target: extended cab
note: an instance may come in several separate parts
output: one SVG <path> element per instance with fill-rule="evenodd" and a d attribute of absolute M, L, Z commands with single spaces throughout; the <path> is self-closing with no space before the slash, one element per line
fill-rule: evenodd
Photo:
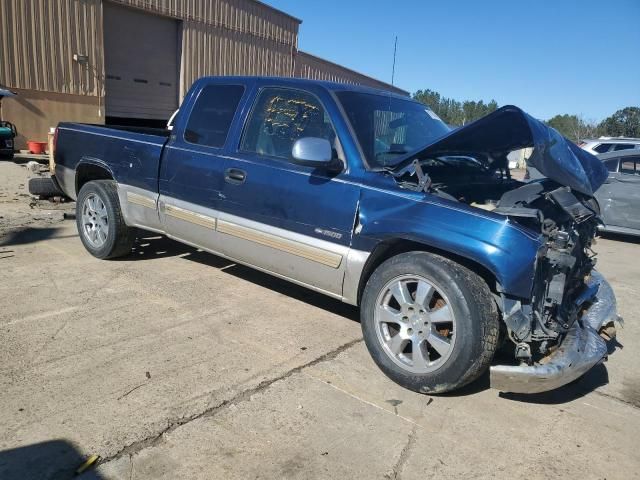
<path fill-rule="evenodd" d="M 608 175 L 598 160 L 516 107 L 506 106 L 472 124 L 453 131 L 424 105 L 392 93 L 350 85 L 282 78 L 223 77 L 199 79 L 192 87 L 167 131 L 61 123 L 56 134 L 55 179 L 68 196 L 77 200 L 77 224 L 81 240 L 90 254 L 105 259 L 129 254 L 139 229 L 152 231 L 270 273 L 360 307 L 363 335 L 373 359 L 392 380 L 418 392 L 442 392 L 457 389 L 479 377 L 489 366 L 499 345 L 511 353 L 511 360 L 491 367 L 492 386 L 510 392 L 537 392 L 551 389 L 574 380 L 605 357 L 608 349 L 600 334 L 612 335 L 616 312 L 615 298 L 607 282 L 594 270 L 595 256 L 590 248 L 599 222 L 599 207 L 592 195 Z M 509 174 L 507 153 L 526 146 L 535 148 L 529 162 L 548 178 L 524 185 Z"/>

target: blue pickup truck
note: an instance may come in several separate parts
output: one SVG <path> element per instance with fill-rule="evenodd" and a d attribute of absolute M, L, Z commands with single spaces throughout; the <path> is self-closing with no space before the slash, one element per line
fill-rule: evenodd
<path fill-rule="evenodd" d="M 196 81 L 166 131 L 65 123 L 57 127 L 54 178 L 62 190 L 77 203 L 77 225 L 83 246 L 95 257 L 105 259 L 128 255 L 139 230 L 161 233 L 179 241 L 256 268 L 360 307 L 363 336 L 375 363 L 394 381 L 417 392 L 438 393 L 459 389 L 490 369 L 491 385 L 504 391 L 530 393 L 553 389 L 574 380 L 607 356 L 605 339 L 615 334 L 616 304 L 611 287 L 594 268 L 595 256 L 590 248 L 599 222 L 599 207 L 592 195 L 608 174 L 600 162 L 518 108 L 509 105 L 473 123 L 453 131 L 425 105 L 393 93 L 350 85 L 297 79 L 240 77 L 208 77 Z M 534 147 L 529 163 L 545 173 L 546 179 L 526 184 L 511 178 L 506 154 L 522 147 Z M 497 348 L 508 353 L 499 363 L 493 359 Z"/>

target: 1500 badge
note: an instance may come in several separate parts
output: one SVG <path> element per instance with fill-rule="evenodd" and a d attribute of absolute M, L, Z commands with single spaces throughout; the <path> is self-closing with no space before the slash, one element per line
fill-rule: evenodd
<path fill-rule="evenodd" d="M 341 239 L 343 234 L 329 230 L 319 228 L 315 228 L 315 233 L 333 238 L 337 239 Z"/>

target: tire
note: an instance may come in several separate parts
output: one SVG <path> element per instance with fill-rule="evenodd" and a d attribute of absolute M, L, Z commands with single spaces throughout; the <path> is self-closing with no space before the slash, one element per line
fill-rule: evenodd
<path fill-rule="evenodd" d="M 444 393 L 458 389 L 475 380 L 488 368 L 497 347 L 499 335 L 498 310 L 488 285 L 480 276 L 459 264 L 441 256 L 425 252 L 409 252 L 392 257 L 381 264 L 373 273 L 366 284 L 361 303 L 361 325 L 365 342 L 374 361 L 388 377 L 405 388 L 422 393 Z M 413 355 L 417 345 L 419 356 Z"/>
<path fill-rule="evenodd" d="M 76 206 L 76 222 L 80 238 L 85 248 L 94 256 L 101 259 L 110 259 L 124 256 L 130 254 L 135 238 L 135 230 L 125 224 L 121 210 L 115 182 L 111 180 L 95 180 L 87 183 L 82 187 L 78 195 Z"/>
<path fill-rule="evenodd" d="M 29 193 L 35 196 L 42 198 L 50 198 L 56 196 L 65 196 L 65 194 L 60 190 L 58 186 L 55 182 L 52 177 L 35 177 L 29 179 L 28 185 Z"/>

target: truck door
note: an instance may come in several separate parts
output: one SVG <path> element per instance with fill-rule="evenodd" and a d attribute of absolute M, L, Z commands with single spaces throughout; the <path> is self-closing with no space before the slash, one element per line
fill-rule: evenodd
<path fill-rule="evenodd" d="M 161 220 L 168 235 L 183 241 L 217 252 L 221 251 L 216 230 L 217 212 L 224 180 L 224 160 L 223 152 L 230 128 L 239 105 L 245 92 L 245 87 L 241 85 L 209 84 L 201 89 L 186 116 L 179 117 L 163 156 L 159 181 L 160 200 L 159 205 Z"/>
<path fill-rule="evenodd" d="M 296 139 L 304 137 L 318 137 L 327 139 L 333 144 L 336 155 L 340 155 L 341 148 L 327 111 L 318 97 L 306 91 L 279 87 L 265 87 L 259 91 L 246 120 L 238 149 L 230 153 L 225 170 L 225 178 L 218 228 L 225 251 L 229 256 L 266 270 L 335 295 L 341 295 L 344 270 L 359 197 L 359 185 L 350 182 L 347 172 L 335 173 L 294 164 L 291 160 L 292 147 Z"/>

